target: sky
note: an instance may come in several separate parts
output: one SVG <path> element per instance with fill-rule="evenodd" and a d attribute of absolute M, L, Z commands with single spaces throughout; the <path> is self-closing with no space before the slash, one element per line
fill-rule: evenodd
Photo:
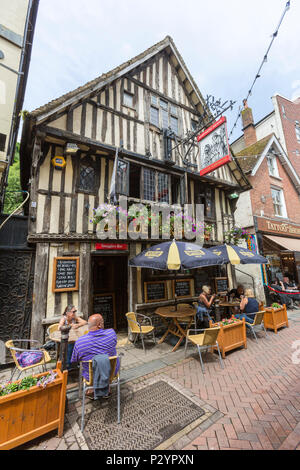
<path fill-rule="evenodd" d="M 225 101 L 232 100 L 237 102 L 233 110 L 227 113 L 229 133 L 237 117 L 239 107 L 246 96 L 254 79 L 283 13 L 287 0 L 202 0 L 40 0 L 24 109 L 30 111 L 82 85 L 119 65 L 160 41 L 167 35 L 171 36 L 204 97 L 212 95 Z M 300 0 L 291 0 L 291 6 L 285 17 L 265 63 L 248 102 L 256 122 L 272 111 L 271 98 L 276 92 L 291 100 L 300 95 L 300 62 L 299 58 L 300 44 L 299 26 L 300 14 Z M 231 143 L 242 134 L 242 128 L 240 120 L 231 138 Z"/>

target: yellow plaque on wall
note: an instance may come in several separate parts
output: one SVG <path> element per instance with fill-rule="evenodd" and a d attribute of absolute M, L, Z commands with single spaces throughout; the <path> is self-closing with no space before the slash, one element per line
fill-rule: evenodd
<path fill-rule="evenodd" d="M 55 169 L 62 170 L 66 165 L 66 161 L 64 157 L 62 156 L 55 156 L 52 160 L 52 165 L 53 165 Z"/>

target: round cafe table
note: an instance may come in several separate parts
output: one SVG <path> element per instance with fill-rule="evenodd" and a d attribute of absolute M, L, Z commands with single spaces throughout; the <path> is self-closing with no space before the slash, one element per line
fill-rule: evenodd
<path fill-rule="evenodd" d="M 80 337 L 87 333 L 88 333 L 88 325 L 84 325 L 76 329 L 72 328 L 70 329 L 69 334 L 68 342 L 70 343 L 74 342 Z M 61 331 L 59 330 L 55 330 L 57 331 L 52 332 L 49 336 L 50 339 L 57 343 L 61 343 Z"/>
<path fill-rule="evenodd" d="M 188 330 L 193 322 L 196 312 L 195 308 L 186 304 L 177 304 L 177 311 L 175 306 L 160 307 L 155 310 L 155 313 L 161 317 L 163 321 L 167 326 L 167 330 L 163 336 L 159 341 L 158 344 L 164 342 L 169 333 L 174 335 L 180 338 L 172 350 L 172 352 L 176 351 L 186 336 Z"/>

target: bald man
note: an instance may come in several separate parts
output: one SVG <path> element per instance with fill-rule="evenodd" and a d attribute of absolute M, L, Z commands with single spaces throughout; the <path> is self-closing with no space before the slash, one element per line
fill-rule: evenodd
<path fill-rule="evenodd" d="M 89 331 L 88 334 L 81 336 L 75 343 L 71 361 L 72 362 L 88 361 L 93 359 L 93 357 L 99 354 L 106 354 L 111 357 L 117 355 L 116 349 L 117 341 L 117 335 L 113 329 L 104 329 L 104 321 L 102 315 L 96 314 L 89 317 L 88 326 Z M 89 369 L 88 364 L 83 364 L 83 369 L 82 374 L 85 379 L 89 380 Z M 119 368 L 119 363 L 117 366 L 117 371 Z"/>

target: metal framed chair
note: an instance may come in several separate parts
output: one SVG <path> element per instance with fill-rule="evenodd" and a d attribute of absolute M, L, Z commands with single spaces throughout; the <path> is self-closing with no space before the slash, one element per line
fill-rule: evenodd
<path fill-rule="evenodd" d="M 266 312 L 264 311 L 260 311 L 255 314 L 254 321 L 253 323 L 245 322 L 247 328 L 248 327 L 249 328 L 253 335 L 256 341 L 258 341 L 255 329 L 259 329 L 264 331 L 266 339 L 267 337 L 267 333 L 263 322 L 264 316 Z"/>
<path fill-rule="evenodd" d="M 152 324 L 152 322 L 151 318 L 147 316 L 142 314 L 137 314 L 150 322 L 150 325 L 143 325 L 137 321 L 136 315 L 134 312 L 130 312 L 126 314 L 126 315 L 129 327 L 132 334 L 135 334 L 134 345 L 139 335 L 141 338 L 142 344 L 144 352 L 146 353 L 143 336 L 152 333 L 154 343 L 156 344 L 156 340 L 154 332 L 155 328 Z"/>
<path fill-rule="evenodd" d="M 219 359 L 222 370 L 224 368 L 224 364 L 221 356 L 219 347 L 217 339 L 220 331 L 220 327 L 216 328 L 200 329 L 191 329 L 187 331 L 186 341 L 185 348 L 185 357 L 186 353 L 188 341 L 197 346 L 199 354 L 202 371 L 204 373 L 205 371 L 203 362 L 201 352 L 210 348 L 213 353 L 213 348 L 216 347 L 218 351 Z M 190 332 L 195 332 L 191 336 Z"/>
<path fill-rule="evenodd" d="M 41 344 L 35 340 L 30 340 L 21 339 L 17 340 L 10 340 L 5 343 L 5 345 L 10 352 L 12 356 L 15 363 L 15 367 L 12 372 L 10 380 L 12 380 L 14 375 L 18 369 L 19 373 L 16 380 L 18 380 L 22 373 L 35 367 L 42 367 L 43 371 L 46 372 L 46 363 L 50 362 L 51 358 L 49 354 L 46 350 L 41 348 Z M 43 352 L 43 359 L 39 362 L 25 367 L 21 366 L 19 362 L 17 357 L 17 353 L 22 353 L 24 352 Z M 15 346 L 23 343 L 28 344 L 28 346 L 34 345 L 36 347 L 33 349 L 26 349 Z"/>
<path fill-rule="evenodd" d="M 59 323 L 56 323 L 49 326 L 46 331 L 47 331 L 47 334 L 50 338 L 50 336 L 53 332 L 58 331 Z M 60 343 L 57 343 L 56 341 L 55 345 L 56 357 L 56 361 L 58 360 L 60 352 Z"/>
<path fill-rule="evenodd" d="M 119 425 L 121 420 L 120 417 L 120 380 L 121 358 L 122 354 L 119 355 L 115 356 L 109 358 L 111 367 L 111 371 L 109 381 L 110 386 L 117 386 L 117 421 Z M 82 409 L 81 428 L 81 432 L 83 432 L 84 426 L 85 409 L 86 391 L 93 389 L 93 369 L 92 365 L 93 359 L 88 361 L 81 361 L 81 364 L 88 363 L 89 365 L 89 380 L 86 380 L 83 376 L 82 379 L 83 388 L 82 393 Z M 120 365 L 119 370 L 116 374 L 117 361 L 119 358 L 119 363 Z"/>

